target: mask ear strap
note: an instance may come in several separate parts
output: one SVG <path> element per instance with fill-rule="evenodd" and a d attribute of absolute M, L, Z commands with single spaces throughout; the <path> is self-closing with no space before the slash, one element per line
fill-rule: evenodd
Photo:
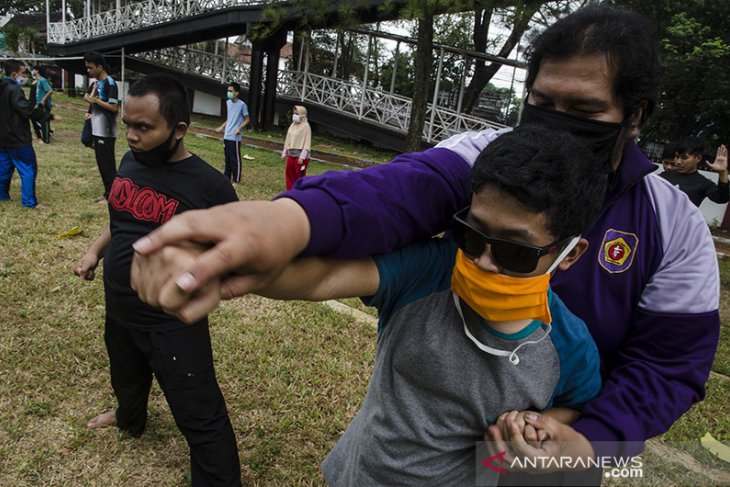
<path fill-rule="evenodd" d="M 580 240 L 580 234 L 571 240 L 566 246 L 553 263 L 547 271 L 546 274 L 551 274 L 557 267 L 573 249 L 577 245 Z"/>
<path fill-rule="evenodd" d="M 547 337 L 550 333 L 552 328 L 551 324 L 546 324 L 547 328 L 544 335 L 538 339 L 524 342 L 516 347 L 509 355 L 509 359 L 511 363 L 515 365 L 519 364 L 519 358 L 516 352 L 521 348 L 529 344 L 538 344 Z"/>
<path fill-rule="evenodd" d="M 513 350 L 511 352 L 503 350 L 496 349 L 483 344 L 471 334 L 466 323 L 461 307 L 458 295 L 452 291 L 452 294 L 457 311 L 462 320 L 465 333 L 470 340 L 482 351 L 492 355 L 501 356 L 506 356 L 512 365 L 518 365 L 520 361 L 516 352 L 525 345 L 532 344 L 536 344 L 542 341 L 549 335 L 552 328 L 550 324 L 547 324 L 547 330 L 543 336 L 536 340 L 527 341 L 519 345 Z"/>

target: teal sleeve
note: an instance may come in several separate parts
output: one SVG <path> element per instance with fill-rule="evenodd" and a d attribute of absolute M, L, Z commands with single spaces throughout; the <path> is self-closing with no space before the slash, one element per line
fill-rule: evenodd
<path fill-rule="evenodd" d="M 449 287 L 456 253 L 456 247 L 453 242 L 445 239 L 429 239 L 387 254 L 374 257 L 378 269 L 380 280 L 378 291 L 372 297 L 362 298 L 365 304 L 376 307 L 379 313 L 379 333 L 383 330 L 395 312 L 408 304 Z"/>
<path fill-rule="evenodd" d="M 584 404 L 598 395 L 601 387 L 600 362 L 598 351 L 594 341 L 584 322 L 570 311 L 556 294 L 552 293 L 550 309 L 553 320 L 553 328 L 550 335 L 560 360 L 560 376 L 553 395 L 552 405 L 572 408 L 578 410 L 582 409 Z"/>

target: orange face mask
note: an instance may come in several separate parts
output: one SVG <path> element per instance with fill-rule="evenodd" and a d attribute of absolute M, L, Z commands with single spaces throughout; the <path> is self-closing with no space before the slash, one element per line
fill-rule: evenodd
<path fill-rule="evenodd" d="M 526 319 L 534 319 L 546 324 L 550 324 L 552 320 L 548 303 L 548 289 L 550 278 L 550 272 L 539 276 L 524 278 L 517 278 L 491 272 L 486 272 L 480 269 L 458 249 L 451 282 L 452 290 L 477 313 L 488 321 L 514 321 Z"/>

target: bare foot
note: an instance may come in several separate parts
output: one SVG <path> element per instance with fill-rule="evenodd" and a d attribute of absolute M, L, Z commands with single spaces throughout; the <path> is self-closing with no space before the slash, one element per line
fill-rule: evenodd
<path fill-rule="evenodd" d="M 103 428 L 117 424 L 116 423 L 116 410 L 112 410 L 101 414 L 92 419 L 87 425 L 87 427 L 92 429 Z"/>

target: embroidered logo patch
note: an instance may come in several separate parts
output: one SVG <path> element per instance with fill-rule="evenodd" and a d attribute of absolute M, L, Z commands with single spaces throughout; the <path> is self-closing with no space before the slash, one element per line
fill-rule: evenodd
<path fill-rule="evenodd" d="M 599 252 L 599 262 L 604 269 L 611 273 L 620 273 L 626 271 L 632 264 L 638 244 L 638 238 L 635 234 L 609 229 L 605 233 L 601 248 Z"/>

